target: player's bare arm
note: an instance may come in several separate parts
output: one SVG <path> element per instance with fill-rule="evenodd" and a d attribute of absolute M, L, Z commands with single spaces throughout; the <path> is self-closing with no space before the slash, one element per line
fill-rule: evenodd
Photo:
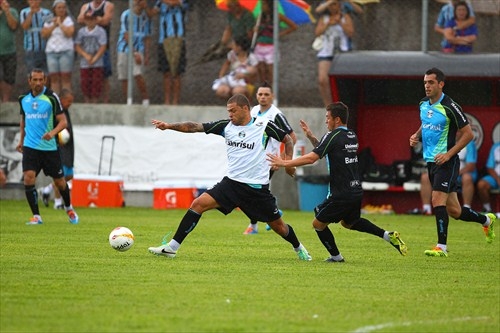
<path fill-rule="evenodd" d="M 300 126 L 302 129 L 307 138 L 311 143 L 315 148 L 319 143 L 319 140 L 314 136 L 308 125 L 304 120 L 300 120 L 299 122 Z"/>
<path fill-rule="evenodd" d="M 422 133 L 422 128 L 420 125 L 420 128 L 415 133 L 410 136 L 409 143 L 411 147 L 413 147 L 420 141 Z"/>
<path fill-rule="evenodd" d="M 293 158 L 293 148 L 294 144 L 293 140 L 290 135 L 287 134 L 283 140 L 282 142 L 284 143 L 285 147 L 284 156 L 285 154 L 285 159 L 290 160 Z M 286 173 L 292 177 L 296 176 L 295 175 L 296 169 L 295 167 L 286 167 L 285 169 Z"/>
<path fill-rule="evenodd" d="M 304 155 L 294 159 L 290 160 L 284 160 L 280 157 L 276 155 L 271 154 L 267 153 L 267 159 L 270 163 L 270 166 L 275 167 L 296 167 L 315 163 L 320 157 L 315 152 L 311 152 Z"/>
<path fill-rule="evenodd" d="M 172 130 L 180 132 L 189 133 L 202 132 L 204 131 L 203 127 L 201 123 L 192 122 L 186 121 L 188 122 L 173 123 L 169 123 L 158 120 L 153 119 L 151 122 L 155 127 L 156 128 L 162 130 Z"/>

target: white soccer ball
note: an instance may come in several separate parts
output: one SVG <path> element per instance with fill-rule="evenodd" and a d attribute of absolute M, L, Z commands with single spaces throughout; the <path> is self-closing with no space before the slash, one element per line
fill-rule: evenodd
<path fill-rule="evenodd" d="M 113 229 L 109 235 L 109 242 L 112 248 L 118 251 L 123 252 L 129 250 L 133 246 L 134 242 L 134 236 L 131 230 L 125 227 L 118 227 Z"/>
<path fill-rule="evenodd" d="M 59 144 L 63 145 L 67 143 L 69 141 L 70 137 L 70 132 L 65 128 L 59 132 L 58 135 L 58 140 Z"/>

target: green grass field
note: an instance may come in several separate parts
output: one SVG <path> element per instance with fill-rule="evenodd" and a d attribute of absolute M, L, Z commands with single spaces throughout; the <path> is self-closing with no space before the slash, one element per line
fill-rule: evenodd
<path fill-rule="evenodd" d="M 149 246 L 159 245 L 164 234 L 175 230 L 184 211 L 137 208 L 100 209 L 79 208 L 80 225 L 71 225 L 62 211 L 41 207 L 44 225 L 27 226 L 23 223 L 31 216 L 26 201 L 0 201 L 0 292 L 0 332 L 500 332 L 500 231 L 497 226 L 497 239 L 491 244 L 486 243 L 480 225 L 452 220 L 449 225 L 449 258 L 431 258 L 424 256 L 423 251 L 435 245 L 436 233 L 433 217 L 372 215 L 367 217 L 386 230 L 398 230 L 409 247 L 409 254 L 404 258 L 386 242 L 370 235 L 344 229 L 337 225 L 331 226 L 346 263 L 334 264 L 322 262 L 328 255 L 311 227 L 312 212 L 285 211 L 284 219 L 294 227 L 299 238 L 314 258 L 311 262 L 299 261 L 289 244 L 261 224 L 258 235 L 241 235 L 249 221 L 239 210 L 225 216 L 216 211 L 207 212 L 173 259 L 153 256 L 146 251 Z M 109 247 L 108 234 L 113 228 L 120 225 L 128 227 L 135 233 L 135 244 L 129 251 L 121 253 Z"/>

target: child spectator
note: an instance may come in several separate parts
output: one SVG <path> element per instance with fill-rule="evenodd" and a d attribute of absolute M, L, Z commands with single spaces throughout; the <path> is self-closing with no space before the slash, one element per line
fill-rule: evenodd
<path fill-rule="evenodd" d="M 79 29 L 75 42 L 75 51 L 81 56 L 80 65 L 81 87 L 85 103 L 97 103 L 103 89 L 104 67 L 103 55 L 106 50 L 107 41 L 105 29 L 97 25 L 97 18 L 91 11 L 87 11 L 84 17 L 85 26 Z"/>
<path fill-rule="evenodd" d="M 48 74 L 51 84 L 51 89 L 58 94 L 64 89 L 71 90 L 71 75 L 73 70 L 74 58 L 74 44 L 73 37 L 75 30 L 74 23 L 68 13 L 67 5 L 65 0 L 55 0 L 53 4 L 54 19 L 44 23 L 41 33 L 43 38 L 47 39 L 46 49 L 45 49 L 47 60 Z"/>
<path fill-rule="evenodd" d="M 149 99 L 145 80 L 143 75 L 144 71 L 144 66 L 148 64 L 151 27 L 151 22 L 146 13 L 147 4 L 145 0 L 134 0 L 133 5 L 133 14 L 131 15 L 129 9 L 125 10 L 121 16 L 121 24 L 117 47 L 118 57 L 117 65 L 118 73 L 118 78 L 122 83 L 123 96 L 127 96 L 128 74 L 128 56 L 130 52 L 129 47 L 129 20 L 132 16 L 133 21 L 133 67 L 132 72 L 141 95 L 143 107 L 149 105 Z"/>
<path fill-rule="evenodd" d="M 226 61 L 223 64 L 220 70 L 218 79 L 214 81 L 212 88 L 218 97 L 225 99 L 237 94 L 244 94 L 249 100 L 253 92 L 250 85 L 253 83 L 253 79 L 257 72 L 257 67 L 258 61 L 254 54 L 250 53 L 250 40 L 244 36 L 233 40 L 232 46 L 232 50 L 228 52 Z"/>

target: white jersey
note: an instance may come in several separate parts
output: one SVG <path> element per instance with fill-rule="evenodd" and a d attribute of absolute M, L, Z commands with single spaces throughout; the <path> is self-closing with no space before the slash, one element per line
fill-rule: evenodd
<path fill-rule="evenodd" d="M 270 168 L 266 153 L 265 146 L 271 138 L 283 139 L 287 134 L 277 126 L 263 118 L 252 118 L 251 122 L 244 126 L 238 126 L 234 125 L 228 120 L 219 121 L 203 124 L 205 133 L 219 134 L 225 138 L 228 161 L 228 178 L 242 183 L 260 185 L 265 185 L 269 183 L 269 174 Z"/>
<path fill-rule="evenodd" d="M 260 105 L 254 106 L 251 111 L 251 116 L 258 119 L 266 119 L 274 122 L 277 115 L 282 113 L 277 107 L 272 104 L 270 108 L 262 113 L 260 113 Z M 271 139 L 268 143 L 266 150 L 266 152 L 275 155 L 280 153 L 280 148 L 281 142 L 274 139 Z"/>

